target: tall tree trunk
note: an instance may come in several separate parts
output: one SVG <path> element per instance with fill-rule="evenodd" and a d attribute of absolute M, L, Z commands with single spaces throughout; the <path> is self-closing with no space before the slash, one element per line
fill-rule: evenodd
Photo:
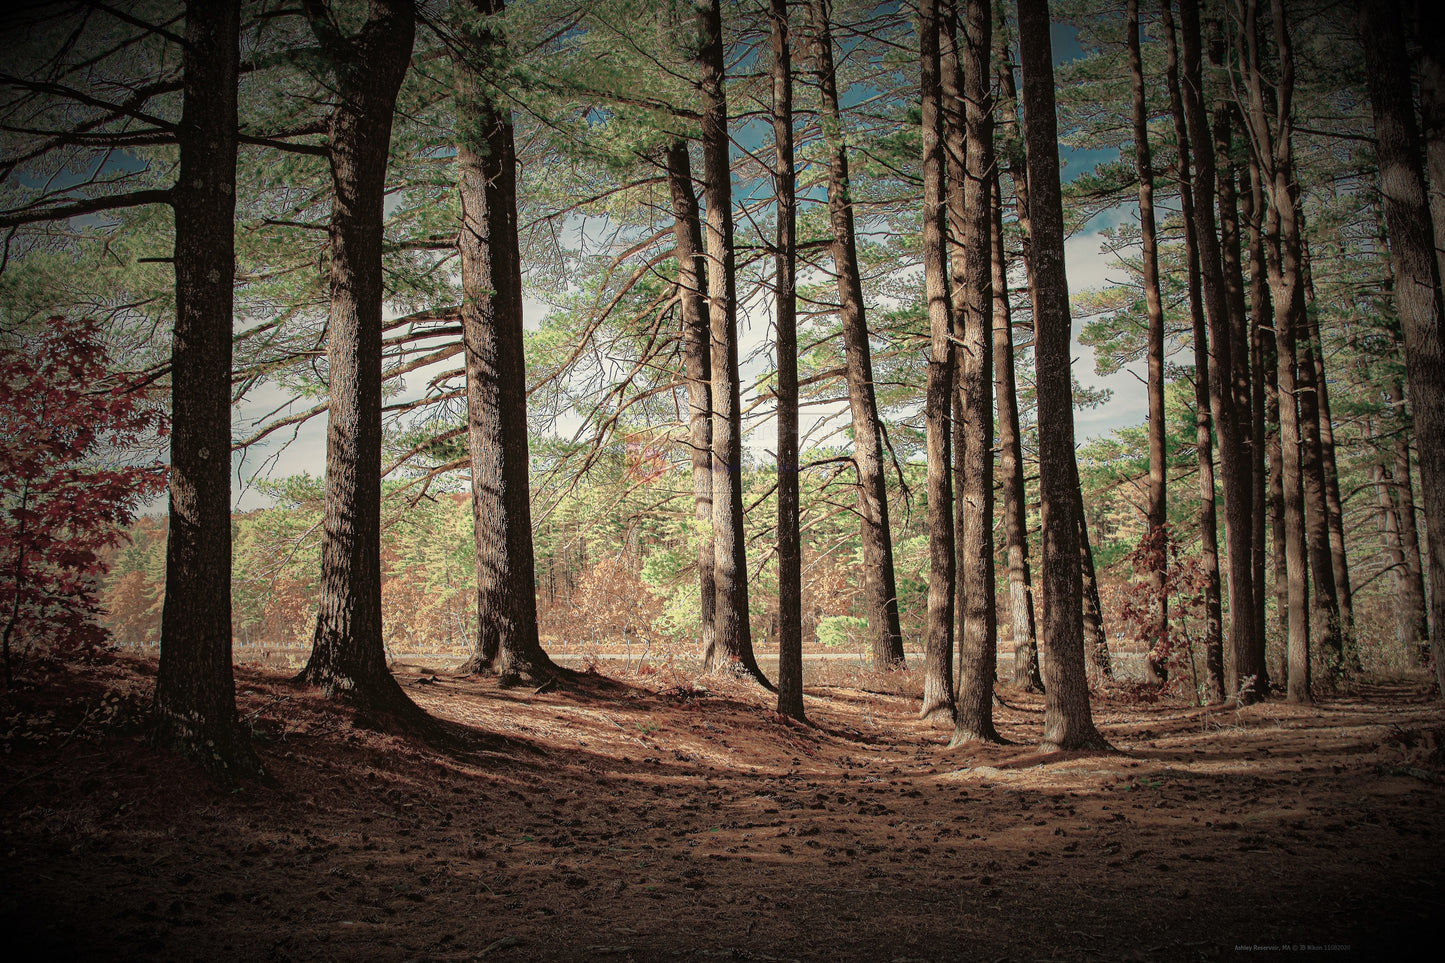
<path fill-rule="evenodd" d="M 993 180 L 993 217 L 992 221 L 994 306 L 993 346 L 999 434 L 999 471 L 1007 556 L 1011 629 L 1014 647 L 1013 685 L 1022 690 L 1040 692 L 1042 688 L 1036 638 L 1028 552 L 1024 481 L 1012 334 L 1012 321 L 1008 293 L 1003 231 L 1001 190 L 996 164 Z"/>
<path fill-rule="evenodd" d="M 1244 260 L 1233 127 L 1237 110 L 1223 79 L 1217 85 L 1212 121 L 1213 149 L 1216 157 L 1219 241 L 1230 354 L 1230 368 L 1224 385 L 1211 385 L 1215 402 L 1232 405 L 1237 427 L 1241 494 L 1245 496 L 1247 513 L 1241 526 L 1241 565 L 1247 565 L 1251 589 L 1248 609 L 1239 614 L 1249 620 L 1249 632 L 1239 645 L 1232 645 L 1224 661 L 1226 695 L 1249 704 L 1267 695 L 1262 614 L 1264 591 L 1262 559 L 1256 552 L 1256 540 L 1263 537 L 1262 519 L 1263 489 L 1262 431 L 1255 433 L 1255 394 L 1250 371 L 1255 344 L 1246 297 Z M 1223 43 L 1217 21 L 1212 24 L 1211 60 L 1217 71 L 1223 71 Z"/>
<path fill-rule="evenodd" d="M 1234 158 L 1234 119 L 1238 111 L 1224 76 L 1216 82 L 1212 121 L 1213 148 L 1216 162 L 1220 262 L 1230 348 L 1230 365 L 1225 384 L 1212 387 L 1220 399 L 1233 407 L 1238 436 L 1240 487 L 1246 502 L 1239 542 L 1242 565 L 1247 564 L 1250 591 L 1248 609 L 1239 613 L 1241 618 L 1248 617 L 1249 631 L 1240 644 L 1232 645 L 1225 660 L 1225 694 L 1246 703 L 1264 698 L 1263 643 L 1258 613 L 1265 589 L 1255 550 L 1256 520 L 1263 517 L 1257 509 L 1256 465 L 1261 465 L 1259 437 L 1254 431 L 1254 409 L 1251 370 L 1252 337 L 1245 288 L 1237 174 Z M 1215 73 L 1223 74 L 1224 44 L 1220 22 L 1211 20 L 1210 59 Z"/>
<path fill-rule="evenodd" d="M 999 169 L 1006 164 L 1015 187 L 1017 220 L 1027 246 L 1028 227 L 1027 190 L 1024 154 L 1019 130 L 1017 98 L 1007 35 L 1007 20 L 1001 0 L 995 4 L 995 69 L 1000 96 L 996 106 L 996 127 L 1002 131 L 999 140 L 1000 163 L 996 164 L 993 190 L 994 224 L 995 375 L 998 395 L 999 463 L 1009 570 L 1011 631 L 1014 645 L 1013 685 L 1026 691 L 1042 692 L 1026 521 L 1027 512 L 1014 359 L 1013 335 L 1002 222 L 1002 190 Z"/>
<path fill-rule="evenodd" d="M 858 504 L 864 560 L 863 588 L 874 666 L 887 669 L 901 665 L 904 660 L 893 557 L 882 446 L 862 288 L 857 257 L 853 207 L 847 151 L 836 85 L 828 0 L 809 0 L 814 46 L 814 60 L 821 96 L 821 122 L 828 161 L 828 205 L 833 238 L 832 253 L 840 300 L 839 312 L 846 357 L 846 371 L 859 489 Z"/>
<path fill-rule="evenodd" d="M 707 209 L 706 237 L 713 411 L 712 437 L 716 608 L 714 618 L 714 645 L 705 668 L 718 671 L 736 660 L 745 672 L 767 685 L 754 656 L 749 618 L 746 550 L 742 493 L 741 414 L 736 319 L 736 289 L 727 107 L 724 90 L 724 64 L 719 0 L 699 6 L 704 191 Z"/>
<path fill-rule="evenodd" d="M 1092 723 L 1080 620 L 1082 586 L 1078 566 L 1077 513 L 1072 502 L 1078 475 L 1075 460 L 1070 346 L 1071 324 L 1063 245 L 1064 236 L 1054 96 L 1054 76 L 1047 0 L 1017 0 L 1023 87 L 1032 245 L 1035 346 L 1043 552 L 1043 642 L 1045 649 L 1046 698 L 1044 744 L 1046 749 L 1104 749 L 1108 745 Z"/>
<path fill-rule="evenodd" d="M 1417 652 L 1414 664 L 1419 663 L 1419 651 L 1428 646 L 1430 635 L 1429 611 L 1426 600 L 1411 468 L 1410 437 L 1407 418 L 1399 417 L 1400 428 L 1395 433 L 1392 448 L 1393 456 L 1389 474 L 1391 496 L 1395 506 L 1404 564 L 1404 579 L 1398 602 L 1408 625 L 1401 634 L 1406 647 Z M 1391 384 L 1387 396 L 1390 405 L 1403 416 L 1403 393 L 1400 385 L 1396 382 Z"/>
<path fill-rule="evenodd" d="M 1266 577 L 1268 521 L 1276 508 L 1269 491 L 1269 468 L 1278 454 L 1277 433 L 1268 433 L 1269 394 L 1273 383 L 1274 350 L 1272 328 L 1263 321 L 1272 314 L 1265 261 L 1262 211 L 1264 204 L 1257 159 L 1251 154 L 1247 170 L 1241 171 L 1241 198 L 1248 239 L 1250 363 L 1252 371 L 1251 392 L 1253 503 L 1255 507 L 1251 536 L 1254 584 L 1255 653 L 1252 660 L 1259 675 L 1248 689 L 1262 698 L 1270 692 L 1266 654 Z"/>
<path fill-rule="evenodd" d="M 175 216 L 174 262 L 177 308 L 172 354 L 172 420 L 169 518 L 161 652 L 151 719 L 151 737 L 156 743 L 185 754 L 222 783 L 262 773 L 261 766 L 236 718 L 232 664 L 231 605 L 230 430 L 238 61 L 239 57 L 239 1 L 187 0 L 186 47 L 183 56 L 183 107 L 179 129 L 180 175 L 171 195 Z"/>
<path fill-rule="evenodd" d="M 506 39 L 492 24 L 475 25 L 473 17 L 501 14 L 504 0 L 467 0 L 456 7 L 463 47 L 454 53 L 457 82 L 457 172 L 461 212 L 458 246 L 463 297 L 461 312 L 467 386 L 469 447 L 476 566 L 478 626 L 473 655 L 459 670 L 464 673 L 496 673 L 502 685 L 538 684 L 556 676 L 557 668 L 540 646 L 537 622 L 534 552 L 532 537 L 521 267 L 517 228 L 516 159 L 510 106 L 498 103 L 492 91 L 498 78 L 485 76 L 485 66 L 503 58 Z"/>
<path fill-rule="evenodd" d="M 964 593 L 960 601 L 959 685 L 952 746 L 978 740 L 999 741 L 992 714 L 997 642 L 994 556 L 992 346 L 993 296 L 992 288 L 991 179 L 994 167 L 992 100 L 990 93 L 991 13 L 988 0 L 962 0 L 964 28 L 955 42 L 962 68 L 966 129 L 964 181 L 950 185 L 951 191 L 963 193 L 964 304 L 959 359 L 965 442 L 961 488 L 965 521 L 959 544 Z"/>
<path fill-rule="evenodd" d="M 1328 532 L 1328 544 L 1341 632 L 1341 668 L 1345 671 L 1359 671 L 1361 667 L 1354 641 L 1353 591 L 1349 572 L 1344 533 L 1343 507 L 1339 484 L 1331 405 L 1324 356 L 1324 345 L 1315 295 L 1304 215 L 1301 208 L 1298 216 L 1302 234 L 1302 254 L 1301 271 L 1305 294 L 1306 315 L 1311 347 L 1312 368 L 1317 400 L 1317 423 L 1323 481 L 1324 515 Z"/>
<path fill-rule="evenodd" d="M 387 161 L 396 96 L 410 60 L 416 15 L 411 0 L 370 0 L 366 20 L 353 38 L 338 36 L 334 19 L 320 0 L 306 0 L 306 13 L 334 71 L 339 100 L 330 117 L 329 152 L 334 191 L 330 229 L 331 265 L 328 329 L 329 415 L 319 608 L 311 656 L 298 681 L 321 687 L 329 695 L 343 694 L 365 712 L 383 717 L 388 724 L 410 729 L 429 728 L 430 719 L 408 698 L 388 672 L 381 623 L 380 510 L 381 487 L 382 247 Z"/>
<path fill-rule="evenodd" d="M 925 405 L 929 542 L 929 574 L 925 639 L 925 672 L 921 716 L 954 715 L 955 707 L 952 664 L 956 573 L 951 437 L 951 406 L 955 377 L 954 322 L 948 282 L 948 265 L 945 244 L 947 212 L 945 206 L 939 0 L 921 0 L 919 21 L 921 97 L 923 208 L 923 261 L 930 333 L 930 344 Z"/>
<path fill-rule="evenodd" d="M 1246 0 L 1244 32 L 1246 47 L 1246 77 L 1253 139 L 1264 166 L 1269 207 L 1267 225 L 1270 285 L 1274 312 L 1280 427 L 1282 500 L 1285 535 L 1285 562 L 1288 590 L 1287 697 L 1292 702 L 1311 702 L 1309 599 L 1306 566 L 1305 528 L 1296 343 L 1304 311 L 1291 151 L 1292 61 L 1286 56 L 1287 44 L 1281 51 L 1281 71 L 1274 128 L 1266 115 L 1260 59 L 1256 0 Z"/>
<path fill-rule="evenodd" d="M 1391 0 L 1382 4 L 1359 4 L 1359 20 L 1376 131 L 1382 202 L 1390 237 L 1390 255 L 1396 281 L 1394 293 L 1405 341 L 1407 381 L 1416 437 L 1425 514 L 1431 613 L 1431 644 L 1439 690 L 1445 695 L 1445 329 L 1445 303 L 1442 299 L 1440 270 L 1421 161 L 1420 140 L 1410 97 L 1410 82 L 1398 2 Z"/>
<path fill-rule="evenodd" d="M 1203 296 L 1191 169 L 1191 140 L 1185 114 L 1178 69 L 1178 45 L 1172 10 L 1172 0 L 1162 0 L 1161 11 L 1167 46 L 1166 77 L 1177 142 L 1176 172 L 1182 208 L 1187 266 L 1187 284 L 1193 335 L 1195 368 L 1196 444 L 1200 493 L 1199 527 L 1201 543 L 1201 565 L 1205 580 L 1204 592 L 1205 624 L 1204 647 L 1208 664 L 1222 663 L 1222 610 L 1212 432 L 1208 338 Z M 1167 678 L 1162 660 L 1152 650 L 1145 663 L 1145 681 L 1162 684 Z"/>
<path fill-rule="evenodd" d="M 677 138 L 667 146 L 666 165 L 674 218 L 674 232 L 679 270 L 678 288 L 682 312 L 682 330 L 689 405 L 689 441 L 694 493 L 695 516 L 699 523 L 698 551 L 698 580 L 701 642 L 704 653 L 711 653 L 714 645 L 715 579 L 715 548 L 712 533 L 713 505 L 712 482 L 712 424 L 710 334 L 706 297 L 706 265 L 699 211 L 693 184 L 687 141 Z"/>
<path fill-rule="evenodd" d="M 1254 211 L 1251 221 L 1251 306 L 1258 336 L 1264 399 L 1265 453 L 1267 464 L 1267 512 L 1273 562 L 1272 576 L 1277 619 L 1287 622 L 1290 609 L 1287 564 L 1287 544 L 1283 505 L 1283 460 L 1277 373 L 1279 364 L 1277 334 L 1273 326 L 1274 308 L 1270 292 L 1272 263 L 1278 259 L 1277 220 L 1268 206 L 1262 163 L 1257 151 L 1250 151 L 1251 196 Z M 1271 674 L 1282 681 L 1285 671 Z"/>
<path fill-rule="evenodd" d="M 1306 275 L 1302 214 L 1296 199 L 1295 224 L 1299 234 L 1301 309 L 1298 315 L 1298 379 L 1297 384 L 1301 430 L 1301 466 L 1305 495 L 1307 549 L 1313 576 L 1311 598 L 1312 633 L 1328 684 L 1333 686 L 1340 680 L 1345 669 L 1344 634 L 1337 592 L 1338 578 L 1334 568 L 1322 429 L 1320 376 L 1323 372 L 1309 318 L 1312 312 Z"/>
<path fill-rule="evenodd" d="M 1164 313 L 1159 280 L 1152 155 L 1148 137 L 1148 121 L 1139 33 L 1138 0 L 1126 0 L 1127 42 L 1131 81 L 1133 131 L 1139 187 L 1139 212 L 1142 246 L 1142 275 L 1147 313 L 1149 490 L 1146 516 L 1154 566 L 1149 574 L 1154 602 L 1154 624 L 1149 633 L 1151 647 L 1168 636 L 1167 564 L 1168 560 L 1166 416 L 1164 392 Z"/>
<path fill-rule="evenodd" d="M 1215 213 L 1216 193 L 1216 168 L 1202 80 L 1202 48 L 1198 0 L 1180 0 L 1183 60 L 1182 97 L 1190 141 L 1199 146 L 1195 154 L 1194 215 L 1210 345 L 1209 374 L 1212 412 L 1219 439 L 1219 466 L 1224 498 L 1225 530 L 1229 571 L 1229 645 L 1232 665 L 1247 663 L 1252 653 L 1253 607 L 1252 562 L 1250 544 L 1252 482 L 1248 473 L 1248 453 L 1243 443 L 1240 412 L 1233 378 L 1235 370 L 1220 240 Z M 1212 702 L 1234 693 L 1225 691 L 1222 655 L 1207 649 L 1208 695 Z"/>
<path fill-rule="evenodd" d="M 1279 131 L 1274 142 L 1278 160 L 1275 171 L 1278 186 L 1274 198 L 1280 209 L 1282 273 L 1289 278 L 1294 292 L 1291 304 L 1296 336 L 1296 383 L 1300 445 L 1300 465 L 1305 504 L 1305 535 L 1312 579 L 1309 600 L 1312 641 L 1322 655 L 1328 682 L 1333 685 L 1343 672 L 1344 645 L 1331 552 L 1319 412 L 1320 394 L 1316 376 L 1315 354 L 1309 326 L 1303 225 L 1298 184 L 1293 172 L 1292 143 L 1293 48 L 1283 0 L 1271 0 L 1271 15 L 1280 65 L 1278 120 Z M 1288 179 L 1280 180 L 1280 169 L 1288 171 Z"/>
<path fill-rule="evenodd" d="M 805 720 L 802 683 L 801 548 L 799 525 L 799 430 L 796 331 L 796 214 L 791 61 L 787 0 L 770 0 L 770 18 L 773 59 L 773 120 L 775 144 L 777 223 L 775 277 L 778 383 L 777 396 L 778 528 L 777 545 L 779 572 L 779 660 L 777 712 L 799 721 Z"/>
<path fill-rule="evenodd" d="M 950 643 L 961 649 L 964 637 L 962 610 L 969 589 L 964 566 L 958 562 L 962 548 L 959 541 L 968 525 L 968 504 L 963 488 L 967 470 L 966 459 L 968 444 L 966 400 L 961 381 L 963 323 L 968 311 L 967 254 L 964 237 L 969 216 L 962 187 L 967 181 L 968 137 L 963 71 L 960 59 L 956 0 L 944 0 L 939 9 L 940 39 L 940 71 L 947 192 L 946 238 L 949 255 L 950 284 L 949 291 L 953 323 L 952 334 L 954 372 L 950 403 L 953 517 L 955 537 L 954 590 L 956 616 Z M 956 719 L 957 686 L 953 692 Z"/>

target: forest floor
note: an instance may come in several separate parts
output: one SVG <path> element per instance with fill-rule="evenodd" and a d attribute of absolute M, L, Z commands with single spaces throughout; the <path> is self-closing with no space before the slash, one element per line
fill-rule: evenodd
<path fill-rule="evenodd" d="M 576 689 L 514 689 L 405 666 L 397 674 L 409 693 L 435 715 L 509 739 L 492 751 L 444 752 L 355 726 L 350 712 L 268 670 L 238 669 L 238 703 L 275 783 L 225 792 L 141 740 L 139 724 L 154 680 L 154 663 L 121 658 L 97 666 L 29 666 L 0 702 L 0 948 L 7 958 L 231 960 L 939 960 L 1386 957 L 1435 941 L 1445 888 L 1445 713 L 1422 675 L 1365 679 L 1309 708 L 1274 700 L 1242 710 L 1204 710 L 1124 686 L 1095 694 L 1095 720 L 1117 751 L 1111 754 L 1041 754 L 1042 698 L 1000 687 L 999 729 L 1013 744 L 946 750 L 950 728 L 916 719 L 918 673 L 846 674 L 808 689 L 806 729 L 771 715 L 771 697 L 750 683 L 670 673 L 584 678 Z"/>

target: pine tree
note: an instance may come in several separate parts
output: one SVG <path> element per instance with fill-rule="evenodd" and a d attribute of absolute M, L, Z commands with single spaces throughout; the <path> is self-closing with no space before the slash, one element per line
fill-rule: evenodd
<path fill-rule="evenodd" d="M 1093 725 L 1089 703 L 1081 626 L 1082 590 L 1078 565 L 1077 515 L 1073 502 L 1078 476 L 1075 460 L 1069 348 L 1071 325 L 1063 251 L 1063 225 L 1054 101 L 1054 79 L 1047 0 L 1018 0 L 1019 47 L 1023 78 L 1024 124 L 1030 203 L 1038 408 L 1040 491 L 1043 533 L 1042 573 L 1046 700 L 1044 746 L 1048 749 L 1105 749 L 1108 745 Z"/>

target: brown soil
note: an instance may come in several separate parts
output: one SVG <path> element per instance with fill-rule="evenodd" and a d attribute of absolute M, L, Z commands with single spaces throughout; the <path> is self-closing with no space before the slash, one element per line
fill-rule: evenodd
<path fill-rule="evenodd" d="M 409 692 L 432 713 L 511 740 L 496 752 L 442 752 L 355 727 L 347 711 L 262 670 L 239 670 L 238 702 L 277 785 L 224 792 L 140 740 L 139 723 L 155 670 L 147 661 L 83 667 L 32 666 L 0 705 L 0 934 L 7 958 L 247 960 L 851 960 L 1260 958 L 1298 945 L 1334 959 L 1404 952 L 1435 931 L 1445 864 L 1445 712 L 1419 677 L 1364 682 L 1311 708 L 1272 702 L 1242 710 L 1205 711 L 1120 688 L 1097 696 L 1096 719 L 1119 753 L 1040 755 L 1041 699 L 1003 689 L 998 727 L 1015 745 L 945 751 L 949 730 L 915 720 L 917 673 L 810 688 L 806 707 L 817 728 L 796 727 L 769 713 L 770 696 L 740 681 L 703 679 L 707 692 L 668 672 L 536 693 L 408 669 L 400 675 Z"/>

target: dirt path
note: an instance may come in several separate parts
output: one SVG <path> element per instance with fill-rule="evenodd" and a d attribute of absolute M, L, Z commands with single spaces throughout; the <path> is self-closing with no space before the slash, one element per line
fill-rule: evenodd
<path fill-rule="evenodd" d="M 1042 701 L 1005 690 L 1000 729 L 1016 745 L 947 752 L 947 731 L 915 720 L 916 699 L 843 687 L 811 688 L 807 708 L 818 729 L 797 728 L 769 715 L 762 691 L 723 681 L 707 694 L 661 676 L 538 694 L 413 672 L 402 680 L 433 713 L 518 740 L 507 754 L 446 755 L 352 727 L 347 713 L 266 673 L 242 671 L 238 697 L 279 786 L 223 794 L 139 742 L 135 728 L 154 666 L 123 662 L 86 671 L 53 668 L 49 686 L 16 691 L 4 708 L 0 788 L 0 924 L 36 957 L 243 960 L 754 960 L 1151 959 L 1380 956 L 1432 937 L 1442 899 L 1445 713 L 1419 680 L 1375 681 L 1309 709 L 1273 702 L 1236 713 L 1138 701 L 1121 692 L 1096 702 L 1096 717 L 1119 753 L 1066 758 L 1037 754 Z"/>

